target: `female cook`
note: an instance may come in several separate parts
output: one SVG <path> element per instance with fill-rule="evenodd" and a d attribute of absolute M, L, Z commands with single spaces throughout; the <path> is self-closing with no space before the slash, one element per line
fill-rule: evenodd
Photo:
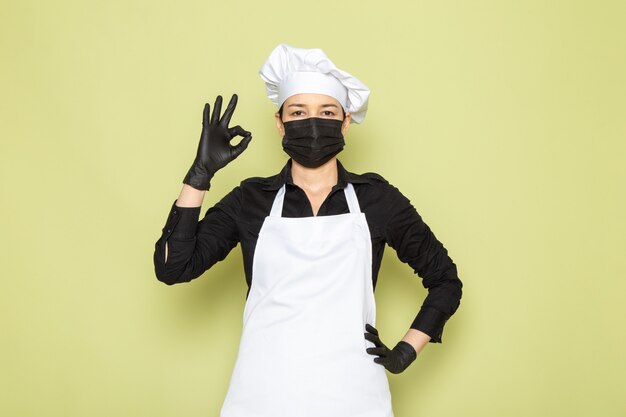
<path fill-rule="evenodd" d="M 204 108 L 202 133 L 196 159 L 183 181 L 184 187 L 172 207 L 162 234 L 155 247 L 154 260 L 157 279 L 170 285 L 193 280 L 226 256 L 240 242 L 248 287 L 240 346 L 220 417 L 393 417 L 393 413 L 386 371 L 397 373 L 404 371 L 428 342 L 440 343 L 444 324 L 458 308 L 463 290 L 454 262 L 406 197 L 378 173 L 357 174 L 347 171 L 335 156 L 344 148 L 344 136 L 351 122 L 361 123 L 367 110 L 369 91 L 361 81 L 336 67 L 321 49 L 301 49 L 282 44 L 275 48 L 260 70 L 269 97 L 279 109 L 275 116 L 284 151 L 291 156 L 279 174 L 245 179 L 209 210 L 198 223 L 203 196 L 215 173 L 246 150 L 252 135 L 240 126 L 228 127 L 238 99 L 234 94 L 221 117 L 222 97 L 217 96 L 211 116 L 209 103 Z M 400 260 L 409 264 L 422 279 L 428 294 L 404 338 L 391 350 L 382 342 L 375 327 L 376 313 L 374 290 L 385 244 L 395 249 Z M 229 143 L 236 135 L 244 137 L 236 146 Z"/>

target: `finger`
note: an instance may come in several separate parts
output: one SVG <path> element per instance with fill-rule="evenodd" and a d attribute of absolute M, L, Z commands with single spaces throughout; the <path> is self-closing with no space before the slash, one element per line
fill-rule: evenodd
<path fill-rule="evenodd" d="M 379 334 L 377 329 L 368 323 L 366 323 L 366 330 L 376 335 L 378 335 Z"/>
<path fill-rule="evenodd" d="M 373 359 L 374 362 L 379 364 L 383 365 L 387 362 L 386 361 L 385 359 L 376 357 L 376 358 Z"/>
<path fill-rule="evenodd" d="M 245 130 L 239 125 L 236 126 L 228 129 L 228 133 L 229 133 L 231 137 L 233 137 L 237 135 L 246 137 L 247 136 L 251 136 L 251 132 Z"/>
<path fill-rule="evenodd" d="M 378 347 L 374 348 L 367 348 L 366 351 L 367 353 L 375 355 L 378 355 L 382 357 L 386 357 L 388 353 L 388 349 L 387 349 L 383 347 Z"/>
<path fill-rule="evenodd" d="M 232 154 L 236 157 L 242 153 L 248 146 L 252 138 L 251 134 L 248 136 L 244 137 L 238 144 L 233 147 Z"/>
<path fill-rule="evenodd" d="M 222 100 L 222 96 L 218 95 L 215 101 L 214 107 L 211 119 L 211 124 L 215 124 L 219 122 L 219 118 L 221 110 Z"/>
<path fill-rule="evenodd" d="M 374 335 L 369 333 L 365 333 L 365 339 L 366 339 L 372 342 L 378 347 L 384 346 L 380 339 L 377 335 Z"/>
<path fill-rule="evenodd" d="M 227 127 L 230 122 L 233 113 L 235 109 L 237 104 L 238 98 L 237 94 L 233 94 L 228 105 L 222 118 L 219 123 Z"/>
<path fill-rule="evenodd" d="M 210 107 L 209 103 L 205 103 L 204 109 L 203 112 L 203 125 L 205 125 L 209 123 L 210 122 L 209 118 L 210 112 Z"/>

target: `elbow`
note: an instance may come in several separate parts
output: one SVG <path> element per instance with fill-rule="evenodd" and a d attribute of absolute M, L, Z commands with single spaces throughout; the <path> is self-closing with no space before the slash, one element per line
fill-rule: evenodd
<path fill-rule="evenodd" d="M 450 301 L 451 309 L 448 313 L 452 315 L 457 311 L 460 306 L 463 293 L 463 285 L 456 275 L 455 275 L 453 279 L 448 280 L 443 290 L 447 293 L 447 296 Z"/>
<path fill-rule="evenodd" d="M 189 264 L 166 264 L 165 262 L 161 262 L 155 259 L 155 273 L 157 280 L 169 286 L 180 283 L 189 282 L 196 276 L 192 274 L 193 269 Z"/>
<path fill-rule="evenodd" d="M 181 282 L 178 278 L 169 274 L 157 274 L 156 276 L 158 281 L 159 281 L 169 286 L 171 286 L 180 282 Z"/>
<path fill-rule="evenodd" d="M 175 284 L 188 282 L 200 276 L 202 274 L 194 268 L 195 263 L 191 262 L 172 264 L 167 264 L 159 262 L 155 262 L 155 274 L 158 281 L 170 286 Z"/>
<path fill-rule="evenodd" d="M 212 266 L 216 262 L 203 262 L 200 252 L 195 250 L 193 246 L 186 248 L 179 247 L 175 250 L 170 250 L 167 263 L 165 260 L 165 252 L 161 247 L 157 246 L 153 257 L 155 269 L 155 273 L 157 280 L 168 285 L 172 285 L 180 283 L 188 282 L 200 276 L 204 271 Z"/>
<path fill-rule="evenodd" d="M 181 265 L 182 262 L 171 259 L 171 256 L 168 257 L 166 245 L 162 238 L 156 242 L 153 257 L 154 270 L 157 280 L 169 286 L 182 282 L 186 282 L 190 280 L 186 275 L 188 275 L 188 270 L 185 265 Z M 165 259 L 170 259 L 168 264 Z"/>
<path fill-rule="evenodd" d="M 165 264 L 161 265 L 155 263 L 155 273 L 157 280 L 169 286 L 173 285 L 177 283 L 181 282 L 179 274 L 172 273 L 172 271 L 167 268 Z"/>
<path fill-rule="evenodd" d="M 179 283 L 189 281 L 189 279 L 186 279 L 184 272 L 185 272 L 185 268 L 174 268 L 166 263 L 163 257 L 159 256 L 161 252 L 155 251 L 153 259 L 154 263 L 154 269 L 157 280 L 169 286 Z"/>
<path fill-rule="evenodd" d="M 446 314 L 448 317 L 454 315 L 460 306 L 463 293 L 463 284 L 455 273 L 450 273 L 443 277 L 440 277 L 436 280 L 431 280 L 426 283 L 426 288 L 428 288 L 429 298 L 438 309 Z"/>

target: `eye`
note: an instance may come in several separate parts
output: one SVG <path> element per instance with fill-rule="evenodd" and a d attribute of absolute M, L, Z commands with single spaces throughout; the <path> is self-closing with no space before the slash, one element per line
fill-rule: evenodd
<path fill-rule="evenodd" d="M 335 115 L 335 113 L 329 110 L 324 110 L 326 111 L 322 111 L 322 114 L 325 116 L 331 117 Z"/>
<path fill-rule="evenodd" d="M 296 117 L 304 115 L 304 112 L 300 111 L 302 110 L 297 110 L 293 112 L 292 111 L 291 116 L 292 116 Z"/>

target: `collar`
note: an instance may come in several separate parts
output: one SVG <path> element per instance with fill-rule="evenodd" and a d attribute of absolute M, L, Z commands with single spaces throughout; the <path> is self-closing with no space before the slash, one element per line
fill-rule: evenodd
<path fill-rule="evenodd" d="M 289 159 L 279 173 L 273 176 L 268 178 L 268 185 L 262 188 L 264 190 L 277 190 L 284 184 L 294 185 L 291 173 L 292 163 L 292 158 Z M 346 188 L 348 182 L 353 183 L 367 183 L 371 184 L 371 180 L 363 175 L 352 173 L 346 170 L 338 159 L 336 159 L 338 172 L 338 179 L 337 184 L 331 190 Z"/>

